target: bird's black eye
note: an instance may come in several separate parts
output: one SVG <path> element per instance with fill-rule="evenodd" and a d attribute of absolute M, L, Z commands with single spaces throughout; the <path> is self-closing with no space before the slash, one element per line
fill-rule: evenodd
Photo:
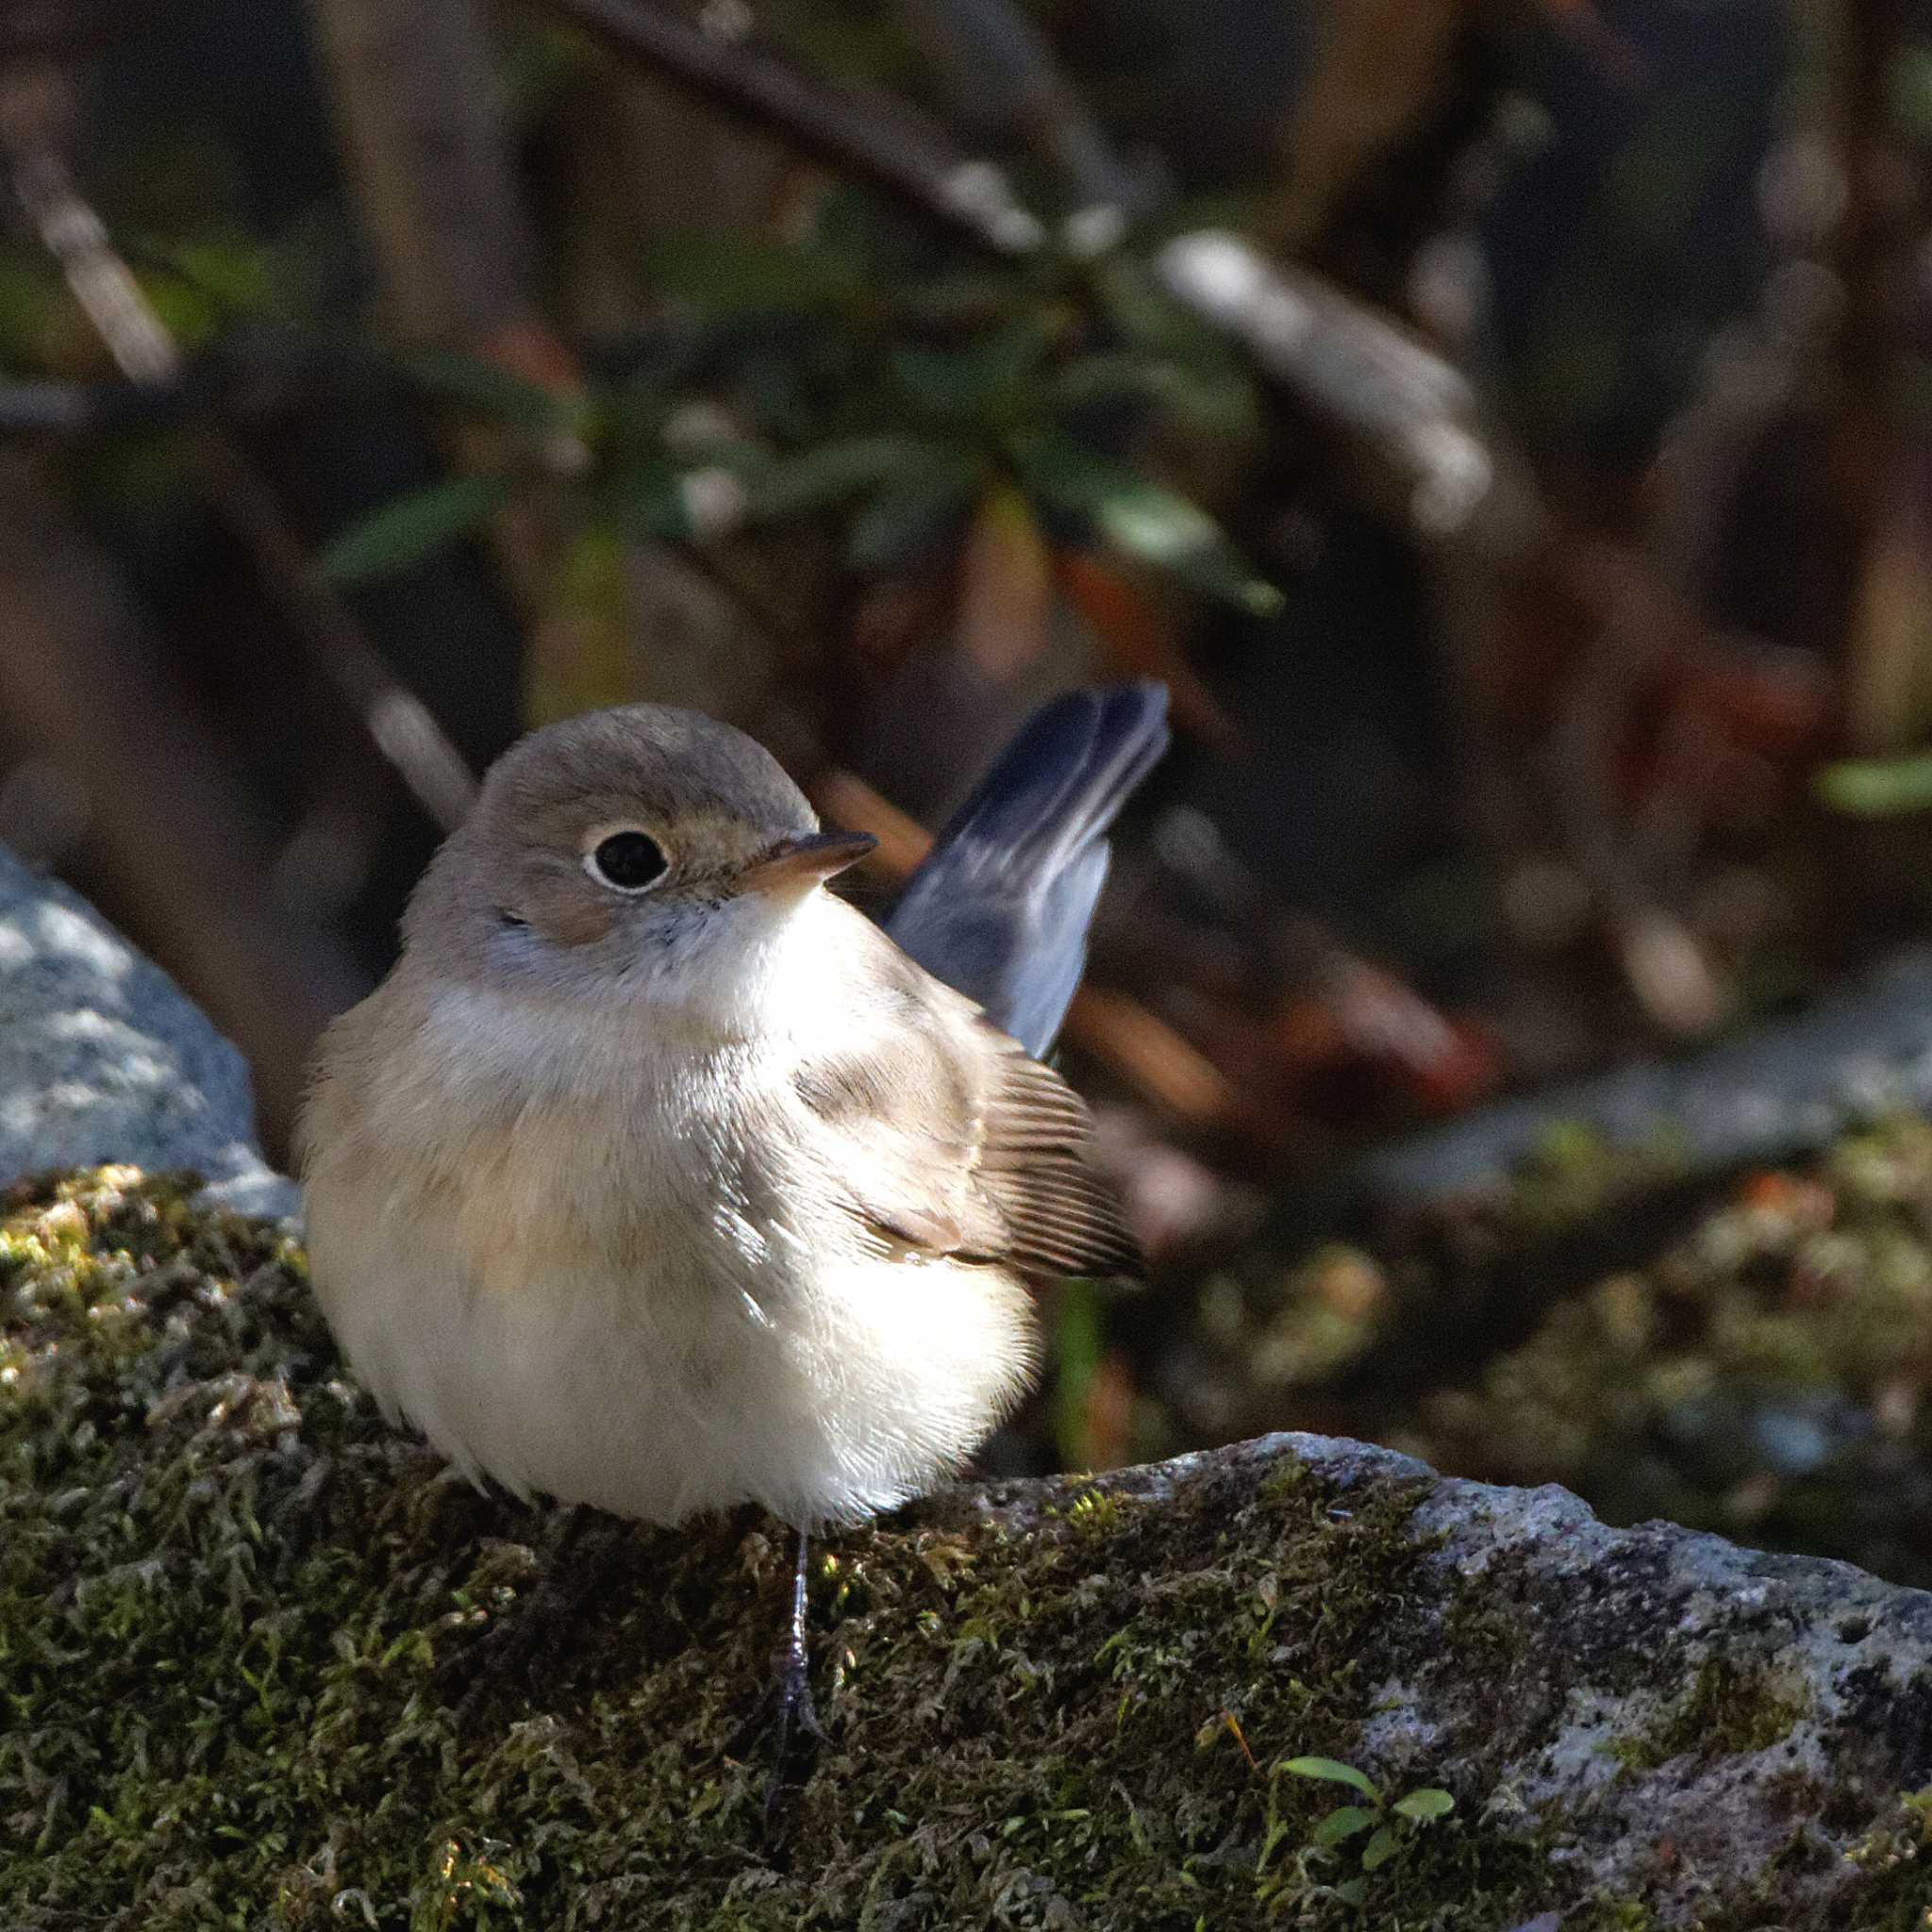
<path fill-rule="evenodd" d="M 597 878 L 619 891 L 636 893 L 654 884 L 667 871 L 668 859 L 656 841 L 640 830 L 622 830 L 608 835 L 599 842 L 589 856 L 589 868 Z"/>

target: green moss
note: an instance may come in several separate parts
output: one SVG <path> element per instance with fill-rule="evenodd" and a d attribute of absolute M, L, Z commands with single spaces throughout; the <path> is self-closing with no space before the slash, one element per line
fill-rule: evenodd
<path fill-rule="evenodd" d="M 1806 1702 L 1783 1690 L 1769 1672 L 1744 1670 L 1726 1659 L 1713 1658 L 1702 1664 L 1686 1697 L 1647 1735 L 1618 1741 L 1611 1749 L 1626 1769 L 1648 1770 L 1687 1753 L 1708 1757 L 1761 1752 L 1783 1740 L 1807 1713 Z"/>
<path fill-rule="evenodd" d="M 794 1807 L 788 1861 L 760 1849 L 761 1774 L 722 1756 L 762 1682 L 784 1558 L 781 1540 L 748 1519 L 671 1536 L 613 1529 L 596 1590 L 522 1676 L 485 1686 L 461 1730 L 450 1711 L 490 1624 L 527 1610 L 556 1519 L 473 1492 L 381 1424 L 341 1371 L 291 1248 L 264 1227 L 189 1210 L 180 1188 L 107 1172 L 18 1199 L 0 1234 L 0 1649 L 8 1738 L 0 1760 L 0 1919 L 12 1928 L 360 1923 L 407 1927 L 613 1923 L 725 1927 L 957 1924 L 1146 1925 L 1348 1921 L 1329 1889 L 1343 1872 L 1302 1845 L 1324 1800 L 1265 1774 L 1282 1755 L 1352 1748 L 1372 1702 L 1363 1649 L 1416 1559 L 1405 1531 L 1416 1496 L 1397 1489 L 1352 1511 L 1290 1464 L 1263 1498 L 1159 1506 L 1091 1489 L 1037 1532 L 898 1526 L 842 1538 L 816 1580 L 821 1703 L 836 1740 Z M 1457 1817 L 1425 1834 L 1371 1896 L 1399 1923 L 1492 1925 L 1528 1893 L 1537 1861 Z M 1284 1831 L 1274 1873 L 1256 1870 L 1271 1819 Z"/>
<path fill-rule="evenodd" d="M 180 1187 L 108 1171 L 15 1196 L 0 1225 L 0 1915 L 9 1932 L 243 1926 L 777 1928 L 1341 1926 L 1489 1932 L 1561 1906 L 1567 1932 L 1631 1924 L 1637 1901 L 1589 1898 L 1583 1866 L 1548 1857 L 1560 1821 L 1485 1822 L 1507 1740 L 1450 1762 L 1391 1716 L 1399 1684 L 1461 1631 L 1503 1659 L 1510 1636 L 1491 1578 L 1439 1618 L 1417 1609 L 1419 1480 L 1344 1489 L 1286 1457 L 1261 1482 L 1211 1466 L 1164 1499 L 1100 1478 L 1032 1528 L 933 1512 L 837 1539 L 814 1575 L 815 1682 L 832 1742 L 791 1808 L 784 1852 L 762 1840 L 763 1772 L 724 1755 L 762 1686 L 787 1564 L 784 1539 L 751 1516 L 668 1534 L 608 1524 L 558 1573 L 559 1516 L 477 1494 L 382 1423 L 341 1371 L 291 1247 L 267 1227 L 190 1209 Z M 1307 1752 L 1357 1762 L 1387 1791 L 1442 1784 L 1458 1803 L 1371 1877 L 1359 1914 L 1335 1892 L 1357 1867 L 1308 1843 L 1334 1794 L 1272 1771 Z M 538 1612 L 544 1583 L 568 1582 L 584 1600 L 545 1626 L 531 1663 L 489 1662 L 490 1633 Z"/>
<path fill-rule="evenodd" d="M 1501 1224 L 1517 1237 L 1577 1227 L 1615 1207 L 1681 1179 L 1690 1168 L 1690 1152 L 1680 1136 L 1661 1128 L 1634 1144 L 1611 1141 L 1586 1121 L 1553 1122 L 1511 1175 Z"/>
<path fill-rule="evenodd" d="M 1846 1139 L 1804 1171 L 1753 1174 L 1659 1254 L 1553 1305 L 1530 1338 L 1483 1366 L 1473 1388 L 1440 1389 L 1422 1402 L 1422 1427 L 1404 1428 L 1397 1440 L 1439 1466 L 1503 1481 L 1561 1481 L 1616 1524 L 1658 1517 L 1766 1546 L 1844 1557 L 1898 1581 L 1932 1585 L 1932 1511 L 1912 1500 L 1932 1491 L 1932 1367 L 1923 1343 L 1932 1314 L 1932 1124 L 1901 1116 Z"/>

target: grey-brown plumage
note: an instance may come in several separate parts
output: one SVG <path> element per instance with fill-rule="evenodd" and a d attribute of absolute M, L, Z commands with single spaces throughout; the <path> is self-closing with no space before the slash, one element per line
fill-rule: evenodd
<path fill-rule="evenodd" d="M 888 1039 L 861 1052 L 805 1059 L 793 1075 L 796 1090 L 838 1150 L 833 1158 L 855 1216 L 911 1251 L 932 1257 L 1009 1266 L 1027 1278 L 1139 1274 L 1141 1259 L 1111 1188 L 1092 1165 L 1091 1120 L 1084 1103 L 1063 1080 L 882 940 L 878 963 L 880 981 L 898 990 L 903 1023 Z"/>
<path fill-rule="evenodd" d="M 693 714 L 641 706 L 577 718 L 532 735 L 491 769 L 471 819 L 444 843 L 411 901 L 397 969 L 325 1038 L 300 1134 L 311 1275 L 344 1353 L 388 1410 L 409 1418 L 468 1474 L 660 1524 L 752 1500 L 800 1528 L 791 1612 L 774 1684 L 779 1725 L 812 1727 L 805 1656 L 807 1533 L 892 1506 L 960 1465 L 1019 1396 L 1038 1357 L 1031 1285 L 1051 1274 L 1132 1273 L 1140 1257 L 1092 1155 L 1088 1111 L 1062 1080 L 822 885 L 872 841 L 821 831 L 808 803 L 770 757 L 741 734 Z M 939 931 L 956 881 L 978 971 L 996 959 L 999 931 L 1052 936 L 1041 969 L 988 980 L 1045 1043 L 1076 978 L 1086 916 L 1107 862 L 1100 835 L 1148 744 L 1145 701 L 1104 708 L 1066 784 L 1041 789 L 1059 727 L 1022 739 L 1028 787 L 1005 805 L 1036 834 L 1002 867 L 999 787 L 971 810 L 971 863 L 927 871 L 908 930 Z"/>
<path fill-rule="evenodd" d="M 802 1526 L 857 1519 L 904 1499 L 958 1466 L 1020 1395 L 1038 1357 L 1032 1287 L 1055 1274 L 1132 1273 L 1139 1256 L 1093 1156 L 1087 1109 L 1066 1084 L 822 884 L 871 841 L 820 831 L 808 803 L 767 753 L 738 732 L 692 714 L 635 706 L 571 720 L 532 735 L 492 768 L 473 816 L 439 852 L 411 903 L 398 968 L 325 1039 L 303 1130 L 312 1278 L 350 1361 L 379 1396 L 473 1474 L 656 1522 L 750 1500 Z"/>

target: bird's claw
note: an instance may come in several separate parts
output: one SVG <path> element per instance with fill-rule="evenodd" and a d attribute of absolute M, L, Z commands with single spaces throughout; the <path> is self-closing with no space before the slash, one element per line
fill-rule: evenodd
<path fill-rule="evenodd" d="M 735 1762 L 747 1762 L 755 1746 L 767 1733 L 775 1733 L 762 1814 L 767 1837 L 775 1839 L 785 1790 L 806 1782 L 816 1748 L 828 1742 L 812 1700 L 806 1639 L 806 1541 L 801 1538 L 793 1588 L 792 1609 L 784 1639 L 774 1657 L 771 1675 L 755 1709 L 725 1744 L 724 1756 Z M 795 1764 L 801 1775 L 791 1776 Z"/>

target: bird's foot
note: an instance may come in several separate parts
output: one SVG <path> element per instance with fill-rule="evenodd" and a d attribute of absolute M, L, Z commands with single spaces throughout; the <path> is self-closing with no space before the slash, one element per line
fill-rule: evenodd
<path fill-rule="evenodd" d="M 818 1748 L 828 1741 L 817 1715 L 810 1690 L 808 1662 L 803 1647 L 787 1642 L 774 1657 L 772 1674 L 755 1709 L 725 1744 L 724 1755 L 734 1761 L 748 1762 L 762 1740 L 767 1745 L 769 1768 L 762 1812 L 767 1838 L 779 1836 L 787 1793 L 801 1788 L 809 1776 Z"/>
<path fill-rule="evenodd" d="M 791 1613 L 766 1686 L 754 1711 L 726 1742 L 724 1755 L 734 1761 L 746 1762 L 761 1738 L 773 1738 L 762 1816 L 768 1840 L 779 1837 L 785 1794 L 803 1785 L 809 1774 L 818 1747 L 829 1741 L 819 1721 L 811 1694 L 806 1636 L 806 1593 L 807 1542 L 801 1536 L 794 1578 Z"/>

